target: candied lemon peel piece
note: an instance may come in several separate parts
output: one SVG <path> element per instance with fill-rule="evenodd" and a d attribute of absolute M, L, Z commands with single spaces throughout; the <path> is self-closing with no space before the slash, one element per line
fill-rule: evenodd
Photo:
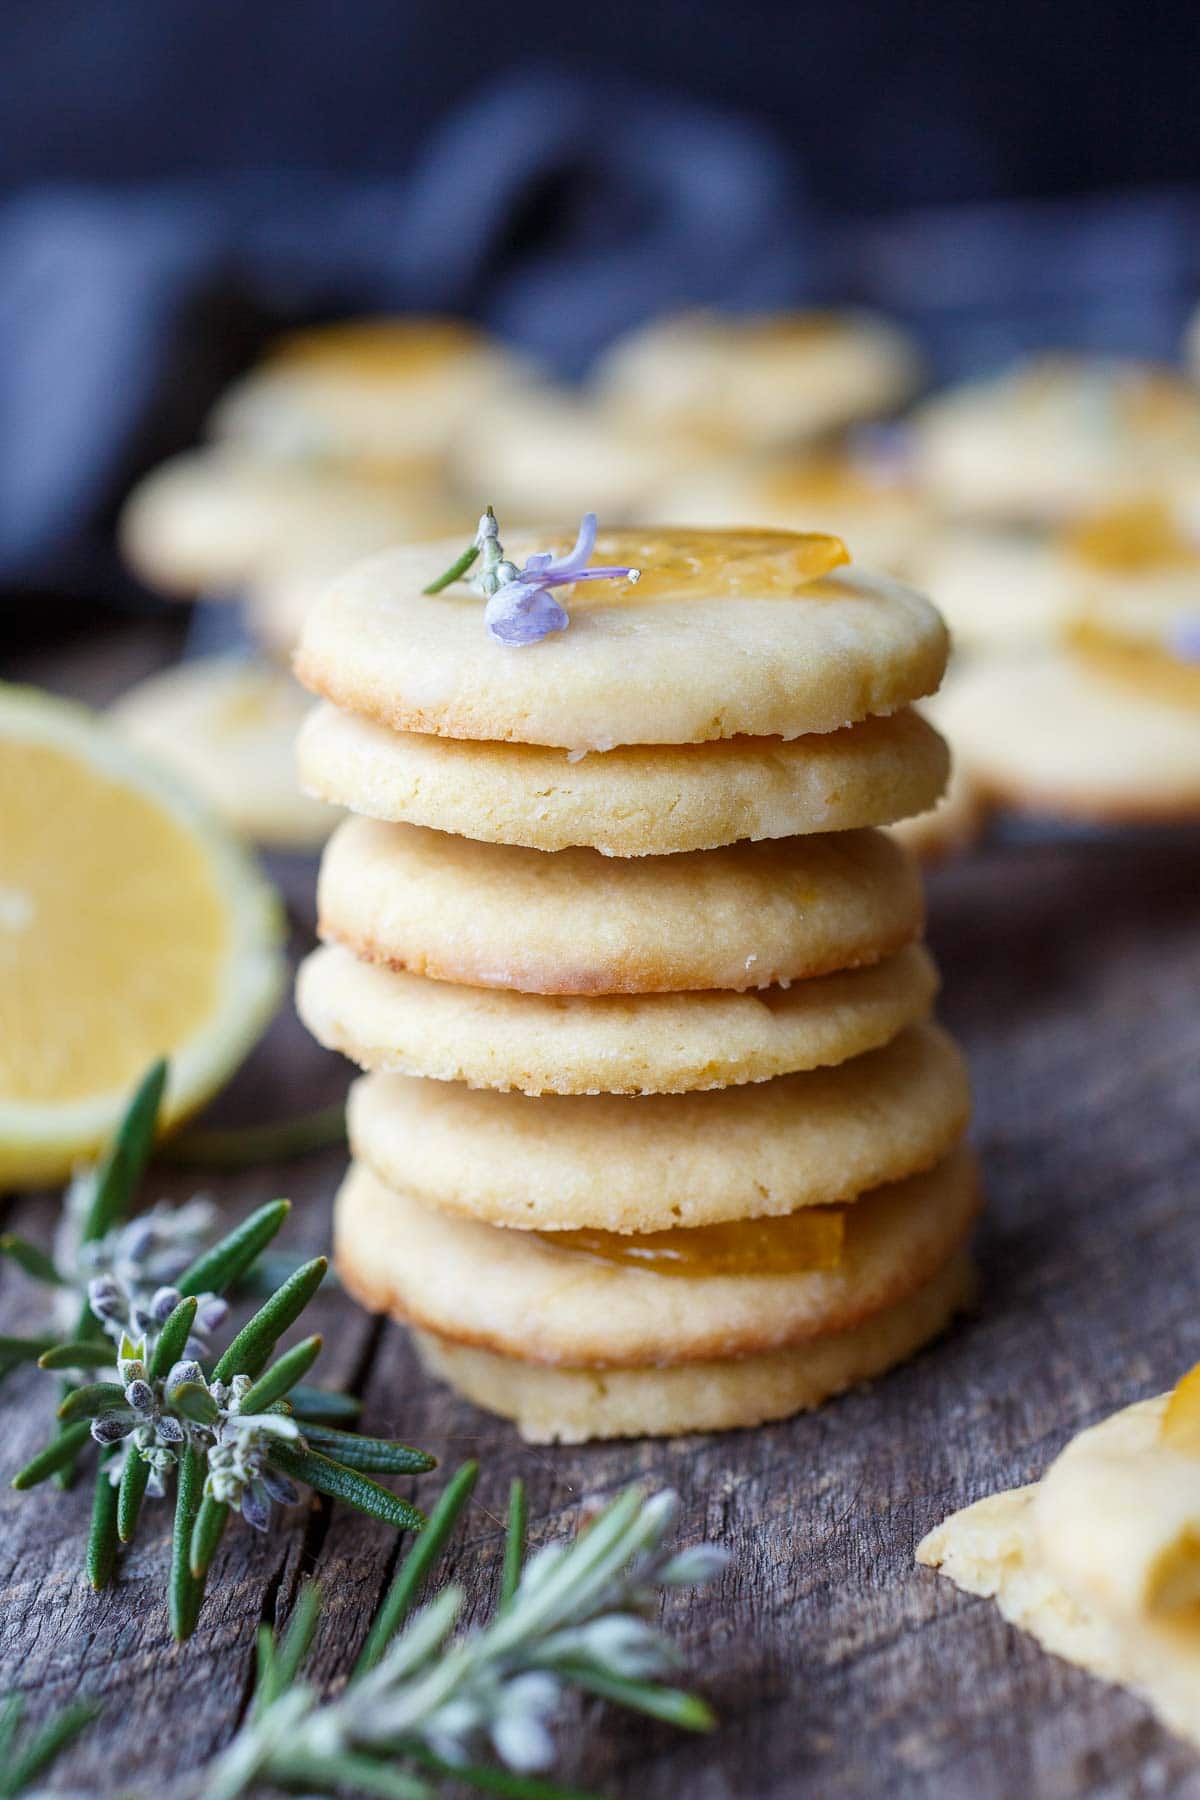
<path fill-rule="evenodd" d="M 1163 502 L 1143 501 L 1107 511 L 1082 522 L 1065 535 L 1065 545 L 1070 554 L 1090 567 L 1112 572 L 1139 573 L 1165 568 L 1200 567 L 1200 543 L 1184 530 L 1172 509 Z"/>
<path fill-rule="evenodd" d="M 555 1249 L 661 1275 L 696 1279 L 735 1275 L 779 1276 L 836 1270 L 842 1263 L 845 1239 L 845 1207 L 807 1207 L 789 1215 L 638 1234 L 625 1234 L 589 1229 L 537 1234 L 541 1241 Z"/>
<path fill-rule="evenodd" d="M 109 1139 L 133 1081 L 157 1055 L 172 1059 L 164 1116 L 168 1122 L 192 1112 L 213 1094 L 256 1041 L 276 1005 L 283 981 L 282 918 L 274 893 L 233 838 L 212 821 L 191 793 L 83 708 L 34 690 L 0 684 L 0 1186 L 59 1181 Z"/>
<path fill-rule="evenodd" d="M 1190 1454 L 1200 1455 L 1200 1362 L 1179 1380 L 1169 1396 L 1160 1424 L 1160 1440 L 1172 1448 Z"/>
<path fill-rule="evenodd" d="M 851 560 L 843 539 L 832 534 L 792 532 L 766 529 L 688 529 L 608 530 L 599 534 L 594 551 L 598 562 L 636 566 L 642 573 L 636 586 L 599 584 L 587 594 L 588 604 L 595 606 L 650 599 L 792 597 Z"/>

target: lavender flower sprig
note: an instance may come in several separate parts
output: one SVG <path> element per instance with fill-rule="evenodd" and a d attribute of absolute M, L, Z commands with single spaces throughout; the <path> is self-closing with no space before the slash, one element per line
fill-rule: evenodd
<path fill-rule="evenodd" d="M 624 579 L 636 584 L 642 571 L 630 566 L 589 567 L 598 531 L 597 514 L 589 512 L 583 517 L 574 547 L 562 557 L 544 551 L 529 556 L 522 569 L 505 556 L 494 511 L 490 506 L 481 517 L 475 538 L 455 563 L 423 591 L 434 595 L 465 575 L 480 557 L 483 566 L 474 586 L 487 599 L 483 621 L 493 639 L 508 646 L 525 646 L 566 628 L 570 621 L 568 613 L 551 590 L 584 581 Z"/>
<path fill-rule="evenodd" d="M 419 1583 L 470 1497 L 477 1469 L 469 1463 L 454 1478 L 385 1595 L 348 1684 L 327 1700 L 298 1678 L 319 1618 L 321 1591 L 313 1584 L 302 1591 L 282 1642 L 265 1630 L 260 1640 L 259 1679 L 251 1717 L 224 1753 L 202 1773 L 206 1800 L 233 1800 L 265 1782 L 324 1796 L 356 1790 L 431 1800 L 446 1780 L 496 1792 L 561 1792 L 529 1780 L 557 1758 L 551 1728 L 570 1690 L 588 1692 L 690 1730 L 711 1730 L 715 1720 L 703 1701 L 666 1683 L 680 1664 L 679 1652 L 649 1616 L 662 1589 L 696 1586 L 721 1574 L 726 1553 L 709 1544 L 678 1552 L 663 1547 L 678 1510 L 672 1492 L 648 1498 L 636 1486 L 621 1493 L 569 1544 L 549 1544 L 525 1561 L 525 1503 L 522 1485 L 513 1483 L 499 1608 L 488 1625 L 460 1637 L 452 1636 L 465 1599 L 462 1588 L 451 1586 L 409 1619 Z"/>

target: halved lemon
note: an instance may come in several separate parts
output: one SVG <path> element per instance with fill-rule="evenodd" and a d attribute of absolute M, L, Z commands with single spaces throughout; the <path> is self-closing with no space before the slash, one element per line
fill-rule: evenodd
<path fill-rule="evenodd" d="M 170 1123 L 192 1112 L 216 1091 L 256 1041 L 278 1001 L 283 979 L 282 918 L 274 893 L 231 837 L 211 820 L 187 788 L 136 752 L 85 709 L 34 690 L 0 684 L 0 1188 L 61 1180 L 77 1160 L 95 1154 L 110 1136 L 133 1083 L 152 1059 L 165 1054 L 172 1061 L 164 1117 Z"/>

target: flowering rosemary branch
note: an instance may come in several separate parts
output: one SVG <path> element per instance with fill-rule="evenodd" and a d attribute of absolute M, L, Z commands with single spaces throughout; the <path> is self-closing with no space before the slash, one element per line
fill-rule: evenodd
<path fill-rule="evenodd" d="M 547 551 L 528 556 L 523 570 L 505 556 L 494 510 L 490 505 L 481 517 L 474 539 L 452 565 L 422 590 L 427 595 L 437 594 L 466 574 L 481 556 L 483 565 L 474 585 L 487 601 L 484 616 L 486 628 L 497 641 L 510 646 L 525 646 L 569 625 L 569 615 L 550 590 L 582 581 L 623 579 L 636 584 L 642 571 L 630 566 L 589 567 L 598 529 L 596 513 L 587 513 L 582 520 L 575 545 L 562 557 Z"/>
<path fill-rule="evenodd" d="M 422 1514 L 371 1477 L 378 1473 L 417 1474 L 434 1466 L 435 1459 L 406 1445 L 340 1429 L 356 1412 L 356 1402 L 302 1385 L 322 1346 L 312 1335 L 272 1360 L 279 1340 L 313 1300 L 327 1269 L 324 1257 L 281 1269 L 258 1310 L 218 1356 L 210 1342 L 227 1318 L 226 1292 L 250 1277 L 290 1210 L 288 1201 L 270 1202 L 209 1248 L 200 1247 L 213 1210 L 202 1201 L 175 1209 L 162 1204 L 131 1221 L 129 1214 L 154 1138 L 167 1069 L 159 1063 L 134 1094 L 111 1151 L 95 1175 L 75 1183 L 53 1257 L 18 1238 L 2 1240 L 0 1247 L 37 1279 L 54 1284 L 75 1324 L 68 1339 L 21 1339 L 20 1358 L 68 1375 L 58 1414 L 58 1434 L 12 1480 L 19 1490 L 71 1469 L 90 1439 L 101 1447 L 85 1567 L 97 1590 L 110 1580 L 119 1547 L 134 1536 L 145 1496 L 163 1496 L 170 1478 L 177 1477 L 170 1607 L 174 1635 L 185 1638 L 195 1626 L 209 1566 L 233 1508 L 258 1530 L 270 1527 L 272 1504 L 297 1500 L 297 1481 L 401 1529 L 420 1527 Z"/>
<path fill-rule="evenodd" d="M 467 1463 L 451 1482 L 384 1596 L 349 1682 L 329 1699 L 299 1679 L 318 1622 L 322 1593 L 314 1583 L 303 1588 L 282 1639 L 265 1628 L 260 1632 L 257 1686 L 250 1718 L 223 1754 L 202 1773 L 205 1800 L 231 1800 L 266 1783 L 326 1796 L 353 1790 L 405 1800 L 431 1800 L 445 1780 L 532 1800 L 571 1800 L 567 1790 L 538 1777 L 552 1766 L 556 1752 L 550 1727 L 569 1690 L 585 1691 L 689 1730 L 710 1730 L 715 1720 L 704 1702 L 664 1681 L 681 1663 L 676 1647 L 648 1617 L 661 1588 L 697 1586 L 721 1573 L 726 1555 L 711 1545 L 673 1553 L 662 1546 L 677 1514 L 677 1498 L 669 1491 L 648 1499 L 637 1487 L 627 1489 L 598 1514 L 570 1545 L 550 1544 L 525 1560 L 525 1491 L 513 1483 L 499 1604 L 489 1624 L 460 1637 L 452 1635 L 464 1601 L 462 1588 L 450 1586 L 413 1616 L 414 1596 L 472 1493 L 477 1466 Z"/>

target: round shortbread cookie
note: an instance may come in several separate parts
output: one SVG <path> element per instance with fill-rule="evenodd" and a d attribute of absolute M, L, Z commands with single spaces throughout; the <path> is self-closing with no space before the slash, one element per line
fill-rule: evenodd
<path fill-rule="evenodd" d="M 671 1276 L 615 1264 L 575 1250 L 558 1248 L 545 1237 L 444 1216 L 382 1186 L 366 1168 L 351 1169 L 335 1204 L 335 1252 L 340 1278 L 360 1301 L 441 1337 L 530 1362 L 573 1367 L 642 1367 L 755 1355 L 851 1329 L 922 1287 L 962 1243 L 979 1208 L 978 1178 L 971 1152 L 961 1148 L 931 1171 L 862 1196 L 847 1212 L 842 1260 L 837 1268 L 776 1275 Z"/>
<path fill-rule="evenodd" d="M 680 853 L 732 843 L 882 825 L 928 810 L 944 790 L 950 755 L 934 729 L 909 709 L 832 732 L 792 740 L 735 738 L 682 746 L 627 747 L 574 759 L 561 749 L 498 742 L 478 743 L 411 732 L 395 732 L 324 704 L 314 710 L 299 739 L 299 777 L 310 793 L 370 817 L 425 826 L 480 840 L 550 851 L 585 845 L 617 857 Z"/>
<path fill-rule="evenodd" d="M 415 1331 L 413 1336 L 425 1367 L 474 1404 L 515 1421 L 522 1437 L 532 1443 L 574 1443 L 624 1437 L 663 1436 L 751 1427 L 817 1407 L 826 1400 L 905 1361 L 944 1330 L 956 1314 L 969 1306 L 974 1284 L 969 1256 L 961 1250 L 925 1285 L 895 1307 L 846 1332 L 756 1357 L 632 1370 L 558 1369 L 506 1357 Z"/>
<path fill-rule="evenodd" d="M 338 705 L 394 729 L 470 739 L 499 739 L 579 750 L 610 750 L 620 744 L 687 744 L 740 735 L 792 738 L 896 711 L 938 687 L 948 650 L 945 627 L 929 601 L 885 577 L 838 569 L 818 580 L 804 574 L 807 541 L 797 534 L 693 532 L 647 529 L 602 534 L 595 547 L 596 564 L 638 566 L 642 580 L 580 583 L 565 591 L 570 627 L 522 649 L 499 644 L 485 630 L 482 598 L 462 580 L 433 596 L 421 593 L 461 553 L 465 539 L 396 549 L 364 562 L 337 580 L 308 616 L 295 663 L 302 682 Z M 505 534 L 505 550 L 518 563 L 535 551 L 567 548 L 569 533 Z"/>
<path fill-rule="evenodd" d="M 287 673 L 273 665 L 233 655 L 195 658 L 157 673 L 128 690 L 109 711 L 119 733 L 178 774 L 227 824 L 255 841 L 278 848 L 304 848 L 323 843 L 338 820 L 336 810 L 299 790 L 294 764 L 295 735 L 307 705 L 302 692 Z"/>
<path fill-rule="evenodd" d="M 1065 522 L 1102 507 L 1190 482 L 1193 492 L 1200 473 L 1200 394 L 1175 370 L 1137 362 L 1054 354 L 1029 358 L 997 376 L 955 387 L 929 401 L 912 420 L 917 471 L 934 504 L 950 516 L 1046 524 Z"/>
<path fill-rule="evenodd" d="M 968 771 L 990 797 L 1019 807 L 1087 820 L 1136 823 L 1200 818 L 1200 710 L 1145 697 L 1122 682 L 1104 677 L 1065 651 L 1052 651 L 963 668 L 939 698 L 939 720 Z"/>
<path fill-rule="evenodd" d="M 950 627 L 956 656 L 962 652 L 1018 652 L 1055 642 L 1077 602 L 1077 584 L 1059 538 L 1033 532 L 957 525 L 933 535 L 914 563 L 911 576 L 921 589 L 932 597 Z"/>
<path fill-rule="evenodd" d="M 640 1096 L 527 1096 L 383 1074 L 364 1076 L 351 1089 L 347 1121 L 352 1149 L 384 1184 L 444 1211 L 523 1229 L 556 1230 L 590 1227 L 629 1233 L 788 1213 L 802 1206 L 846 1201 L 868 1189 L 932 1167 L 962 1134 L 970 1112 L 968 1078 L 961 1052 L 939 1027 L 912 1026 L 886 1046 L 839 1065 L 747 1085 L 684 1094 Z"/>
<path fill-rule="evenodd" d="M 346 944 L 361 958 L 442 980 L 536 993 L 590 995 L 762 987 L 879 961 L 919 935 L 924 911 L 919 871 L 909 853 L 882 832 L 866 831 L 784 839 L 678 855 L 619 860 L 585 848 L 548 852 L 475 842 L 418 827 L 351 818 L 341 825 L 326 848 L 317 889 L 321 936 Z"/>
<path fill-rule="evenodd" d="M 265 565 L 297 534 L 309 544 L 325 530 L 337 541 L 360 537 L 351 559 L 376 546 L 444 528 L 445 515 L 422 485 L 353 475 L 319 465 L 280 463 L 232 446 L 197 449 L 175 456 L 142 478 L 127 499 L 118 525 L 122 551 L 134 572 L 149 585 L 166 593 L 190 596 L 201 591 L 233 590 Z"/>
<path fill-rule="evenodd" d="M 461 986 L 366 964 L 338 945 L 319 950 L 301 965 L 297 983 L 297 1010 L 313 1037 L 367 1069 L 529 1094 L 676 1093 L 766 1080 L 781 1074 L 833 1065 L 886 1044 L 907 1026 L 928 1016 L 938 983 L 929 952 L 914 944 L 875 966 L 752 993 L 704 992 L 587 998 L 536 995 Z"/>
<path fill-rule="evenodd" d="M 230 387 L 216 406 L 209 425 L 216 435 L 250 445 L 274 457 L 370 458 L 401 463 L 429 464 L 450 447 L 482 401 L 529 378 L 529 363 L 469 323 L 448 317 L 411 315 L 355 319 L 293 333 L 275 344 L 265 359 Z"/>
<path fill-rule="evenodd" d="M 617 340 L 596 365 L 592 385 L 604 408 L 646 430 L 698 436 L 713 446 L 769 446 L 806 441 L 855 421 L 888 413 L 909 399 L 919 381 L 919 360 L 911 339 L 888 321 L 867 312 L 797 312 L 737 317 L 697 311 L 663 316 Z"/>

